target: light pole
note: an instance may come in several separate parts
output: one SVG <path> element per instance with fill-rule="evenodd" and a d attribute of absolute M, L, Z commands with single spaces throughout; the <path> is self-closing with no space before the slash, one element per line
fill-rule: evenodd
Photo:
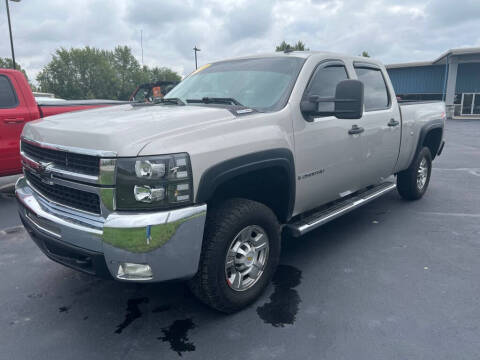
<path fill-rule="evenodd" d="M 7 13 L 10 40 L 12 57 L 13 67 L 14 71 L 16 68 L 15 58 L 14 51 L 12 34 L 10 17 L 9 6 L 8 1 L 10 0 L 5 0 Z M 11 0 L 9 1 L 20 2 L 20 0 L 19 0 Z"/>
<path fill-rule="evenodd" d="M 194 48 L 193 48 L 195 55 L 195 63 L 196 69 L 198 69 L 197 60 L 197 52 L 202 50 L 198 48 L 197 49 L 196 44 Z"/>

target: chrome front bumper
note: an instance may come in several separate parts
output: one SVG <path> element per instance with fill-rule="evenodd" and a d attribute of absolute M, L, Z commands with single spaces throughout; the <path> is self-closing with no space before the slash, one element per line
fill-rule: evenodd
<path fill-rule="evenodd" d="M 200 257 L 207 205 L 199 205 L 167 211 L 135 213 L 133 212 L 111 213 L 105 218 L 84 213 L 55 203 L 41 196 L 30 187 L 25 178 L 21 177 L 17 182 L 15 189 L 21 219 L 38 245 L 50 258 L 63 264 L 86 272 L 97 274 L 102 271 L 95 268 L 104 264 L 112 277 L 121 280 L 133 280 L 155 282 L 192 277 L 197 271 Z M 153 276 L 144 278 L 127 278 L 119 276 L 119 266 L 124 263 L 145 264 L 149 265 Z"/>

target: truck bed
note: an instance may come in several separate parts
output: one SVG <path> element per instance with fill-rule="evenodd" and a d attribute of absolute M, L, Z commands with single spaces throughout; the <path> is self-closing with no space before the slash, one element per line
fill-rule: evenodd
<path fill-rule="evenodd" d="M 48 101 L 41 101 L 37 101 L 37 102 L 42 118 L 45 117 L 67 112 L 85 110 L 102 107 L 123 104 L 128 102 L 123 101 L 109 100 L 70 100 Z"/>
<path fill-rule="evenodd" d="M 445 118 L 445 103 L 441 101 L 408 101 L 406 102 L 400 102 L 399 105 L 402 121 L 402 129 L 400 150 L 395 172 L 403 171 L 409 166 L 417 148 L 417 145 L 422 135 L 420 130 L 426 126 L 433 127 L 444 124 Z M 434 157 L 436 154 L 432 154 Z"/>

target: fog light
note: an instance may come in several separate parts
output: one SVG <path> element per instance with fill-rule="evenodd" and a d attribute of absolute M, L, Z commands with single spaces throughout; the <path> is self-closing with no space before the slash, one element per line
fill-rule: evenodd
<path fill-rule="evenodd" d="M 124 263 L 120 263 L 117 274 L 117 278 L 125 280 L 149 280 L 153 278 L 153 273 L 151 267 L 147 264 Z"/>
<path fill-rule="evenodd" d="M 135 185 L 134 190 L 134 195 L 136 200 L 140 202 L 150 203 L 163 200 L 165 197 L 165 190 L 163 187 L 155 188 L 146 185 L 142 186 Z"/>

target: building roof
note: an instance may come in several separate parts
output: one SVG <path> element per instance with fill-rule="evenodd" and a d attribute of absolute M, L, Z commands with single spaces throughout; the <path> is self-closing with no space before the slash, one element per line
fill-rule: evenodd
<path fill-rule="evenodd" d="M 448 50 L 439 56 L 439 57 L 432 61 L 415 62 L 403 63 L 392 64 L 386 65 L 386 69 L 394 69 L 399 68 L 416 67 L 427 66 L 445 64 L 447 56 L 455 56 L 476 54 L 480 54 L 480 47 L 474 47 L 470 48 L 462 48 L 452 49 Z"/>
<path fill-rule="evenodd" d="M 400 68 L 413 67 L 428 66 L 432 65 L 432 62 L 430 61 L 424 62 L 426 61 L 422 62 L 416 62 L 402 63 L 392 64 L 386 65 L 386 68 L 389 69 Z"/>
<path fill-rule="evenodd" d="M 451 49 L 442 54 L 442 55 L 433 61 L 434 64 L 441 62 L 442 60 L 448 56 L 463 55 L 476 54 L 480 54 L 480 47 L 474 47 L 470 48 L 465 48 Z"/>

